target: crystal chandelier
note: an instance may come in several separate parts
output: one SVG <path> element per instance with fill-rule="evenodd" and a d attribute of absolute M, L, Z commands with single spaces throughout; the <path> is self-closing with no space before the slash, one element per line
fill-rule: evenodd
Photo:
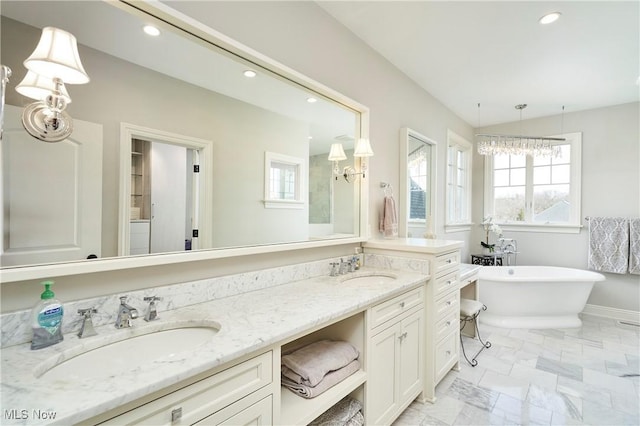
<path fill-rule="evenodd" d="M 482 155 L 524 155 L 546 157 L 558 157 L 560 154 L 560 147 L 554 144 L 554 142 L 565 141 L 565 138 L 557 138 L 534 136 L 508 135 L 499 134 L 476 134 L 477 146 L 478 153 Z M 520 111 L 520 121 L 522 121 L 522 110 L 527 107 L 527 104 L 519 104 L 514 107 Z"/>

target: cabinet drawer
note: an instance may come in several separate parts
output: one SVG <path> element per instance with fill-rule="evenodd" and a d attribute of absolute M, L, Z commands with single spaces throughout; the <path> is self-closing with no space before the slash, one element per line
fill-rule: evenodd
<path fill-rule="evenodd" d="M 460 263 L 460 251 L 456 251 L 451 253 L 440 255 L 435 257 L 434 266 L 434 273 L 437 277 L 441 273 L 453 268 L 458 268 Z"/>
<path fill-rule="evenodd" d="M 438 321 L 445 317 L 450 313 L 454 312 L 459 316 L 459 292 L 455 291 L 447 293 L 444 297 L 437 300 L 435 304 L 435 321 Z"/>
<path fill-rule="evenodd" d="M 423 286 L 420 287 L 393 298 L 385 302 L 378 304 L 370 309 L 371 320 L 369 323 L 369 328 L 372 329 L 420 304 L 423 302 Z"/>
<path fill-rule="evenodd" d="M 109 420 L 103 424 L 112 425 L 135 424 L 140 423 L 158 425 L 183 425 L 192 424 L 227 406 L 272 382 L 272 352 L 269 352 L 239 364 L 148 403 Z M 172 422 L 172 417 L 180 417 Z"/>
<path fill-rule="evenodd" d="M 435 280 L 435 293 L 436 297 L 458 287 L 457 275 L 458 273 L 456 270 Z"/>
<path fill-rule="evenodd" d="M 451 368 L 456 362 L 458 358 L 458 334 L 454 332 L 437 344 L 435 351 L 435 384 L 437 384 Z"/>
<path fill-rule="evenodd" d="M 437 322 L 436 325 L 435 334 L 436 342 L 439 341 L 446 336 L 455 331 L 456 328 L 459 328 L 460 321 L 459 316 L 459 312 L 455 311 L 451 311 Z"/>

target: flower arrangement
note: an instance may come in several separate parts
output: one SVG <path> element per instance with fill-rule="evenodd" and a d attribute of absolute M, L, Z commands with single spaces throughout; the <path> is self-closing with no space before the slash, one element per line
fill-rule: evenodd
<path fill-rule="evenodd" d="M 485 231 L 486 237 L 486 241 L 481 241 L 482 247 L 487 248 L 490 253 L 494 252 L 495 244 L 489 244 L 489 233 L 492 232 L 496 234 L 498 238 L 502 237 L 502 230 L 499 225 L 493 223 L 493 217 L 489 216 L 483 219 L 483 226 Z"/>

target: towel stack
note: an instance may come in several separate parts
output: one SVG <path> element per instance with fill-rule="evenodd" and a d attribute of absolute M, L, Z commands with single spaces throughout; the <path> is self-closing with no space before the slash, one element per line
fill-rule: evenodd
<path fill-rule="evenodd" d="M 299 349 L 291 353 L 282 356 L 281 363 L 281 384 L 293 392 L 305 398 L 312 398 L 319 395 L 351 375 L 360 369 L 360 364 L 358 360 L 359 351 L 348 342 L 340 341 L 320 340 Z"/>
<path fill-rule="evenodd" d="M 360 426 L 364 425 L 364 417 L 361 410 L 362 410 L 363 406 L 361 402 L 350 397 L 346 397 L 310 423 L 310 426 Z"/>

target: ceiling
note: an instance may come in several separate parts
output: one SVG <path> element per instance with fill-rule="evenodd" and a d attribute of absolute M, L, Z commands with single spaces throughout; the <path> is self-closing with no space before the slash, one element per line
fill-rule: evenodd
<path fill-rule="evenodd" d="M 477 1 L 466 2 L 456 1 L 318 1 L 321 7 L 366 43 L 469 124 L 475 127 L 520 120 L 520 112 L 513 107 L 518 104 L 529 105 L 522 113 L 522 119 L 561 114 L 563 105 L 568 112 L 640 101 L 640 1 L 499 1 L 495 2 Z M 538 24 L 539 18 L 553 10 L 563 13 L 556 23 L 545 25 Z"/>

